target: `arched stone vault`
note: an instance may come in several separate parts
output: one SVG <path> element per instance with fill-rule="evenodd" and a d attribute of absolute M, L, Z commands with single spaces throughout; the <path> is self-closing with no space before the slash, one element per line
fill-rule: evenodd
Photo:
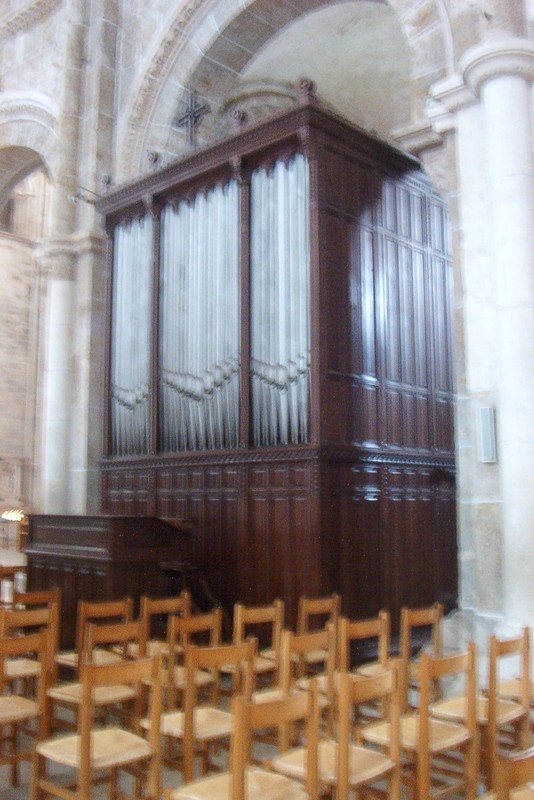
<path fill-rule="evenodd" d="M 148 169 L 147 152 L 167 150 L 170 156 L 177 155 L 169 141 L 169 132 L 181 98 L 187 89 L 217 86 L 220 99 L 232 92 L 241 73 L 261 49 L 286 26 L 317 10 L 342 4 L 346 0 L 310 0 L 288 4 L 269 0 L 224 0 L 190 0 L 168 22 L 165 33 L 154 48 L 130 93 L 131 100 L 121 113 L 117 140 L 120 144 L 117 156 L 117 180 L 129 180 Z M 359 0 L 385 7 L 395 14 L 400 35 L 404 38 L 409 56 L 409 68 L 406 75 L 407 91 L 406 125 L 423 120 L 424 106 L 431 85 L 451 72 L 457 59 L 453 42 L 456 19 L 449 19 L 450 6 L 442 0 L 425 0 L 416 4 L 409 0 Z M 456 15 L 464 22 L 468 11 L 464 10 Z M 360 42 L 355 35 L 354 46 L 356 52 Z"/>
<path fill-rule="evenodd" d="M 13 188 L 42 164 L 39 154 L 30 148 L 14 146 L 0 149 L 0 207 L 7 200 Z"/>
<path fill-rule="evenodd" d="M 50 172 L 55 150 L 57 115 L 45 101 L 44 97 L 37 97 L 5 93 L 0 102 L 0 204 L 5 201 L 14 187 L 38 167 L 42 165 Z"/>

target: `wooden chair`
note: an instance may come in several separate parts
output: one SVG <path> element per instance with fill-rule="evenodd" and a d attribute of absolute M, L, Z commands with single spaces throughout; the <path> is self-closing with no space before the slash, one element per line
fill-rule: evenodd
<path fill-rule="evenodd" d="M 110 797 L 127 796 L 119 790 L 119 773 L 133 770 L 135 776 L 133 798 L 142 797 L 142 784 L 151 798 L 158 798 L 160 791 L 160 750 L 159 727 L 161 708 L 161 656 L 104 664 L 88 664 L 84 666 L 82 678 L 82 701 L 78 707 L 78 733 L 39 742 L 34 752 L 31 800 L 45 800 L 49 795 L 67 800 L 90 800 L 92 785 L 97 775 L 105 774 L 110 784 Z M 94 727 L 92 697 L 99 688 L 112 685 L 129 685 L 136 691 L 137 702 L 129 730 L 114 726 Z M 142 698 L 141 686 L 146 682 L 151 685 L 150 712 L 150 731 L 147 740 L 139 734 Z M 74 787 L 60 783 L 60 777 L 46 768 L 53 763 L 66 767 L 75 774 Z"/>
<path fill-rule="evenodd" d="M 249 606 L 239 603 L 234 604 L 233 625 L 233 641 L 236 645 L 246 640 L 247 636 L 252 635 L 264 644 L 255 660 L 254 669 L 256 677 L 265 685 L 268 681 L 272 686 L 277 682 L 280 658 L 280 638 L 284 625 L 285 603 L 279 599 L 275 599 L 272 604 L 257 606 Z"/>
<path fill-rule="evenodd" d="M 27 737 L 30 732 L 37 739 L 43 739 L 46 719 L 45 704 L 47 673 L 46 665 L 49 658 L 49 631 L 45 629 L 37 633 L 12 637 L 0 636 L 0 729 L 8 732 L 0 740 L 0 765 L 11 765 L 11 786 L 19 786 L 19 777 L 18 766 L 21 761 L 31 761 L 33 748 L 22 744 L 22 732 Z M 14 691 L 12 679 L 6 676 L 6 665 L 17 660 L 29 658 L 39 667 L 34 677 L 36 684 L 34 698 L 19 694 Z M 33 732 L 27 728 L 31 724 L 35 725 Z"/>
<path fill-rule="evenodd" d="M 186 673 L 183 710 L 172 710 L 163 713 L 161 719 L 161 734 L 164 739 L 176 740 L 182 742 L 183 763 L 182 767 L 184 782 L 193 781 L 195 757 L 197 753 L 201 756 L 201 774 L 205 775 L 215 768 L 210 757 L 212 746 L 228 746 L 234 725 L 234 719 L 232 713 L 220 704 L 221 694 L 218 689 L 221 667 L 232 663 L 235 667 L 233 675 L 233 691 L 235 697 L 240 692 L 250 697 L 254 681 L 253 664 L 257 651 L 257 642 L 254 638 L 242 643 L 205 647 L 189 645 L 186 656 Z M 195 677 L 199 671 L 211 673 L 214 690 L 209 703 L 199 703 L 198 686 Z"/>
<path fill-rule="evenodd" d="M 423 653 L 419 664 L 420 700 L 418 711 L 401 716 L 400 729 L 400 752 L 404 755 L 403 778 L 415 798 L 422 800 L 460 796 L 470 800 L 474 800 L 477 790 L 479 741 L 476 720 L 476 685 L 475 646 L 470 642 L 467 652 L 455 655 L 436 657 Z M 433 688 L 436 682 L 454 675 L 463 675 L 465 682 L 465 719 L 460 722 L 451 722 L 432 716 Z M 389 727 L 382 723 L 368 725 L 363 732 L 363 739 L 379 747 L 389 746 Z M 401 661 L 401 670 L 405 665 Z"/>
<path fill-rule="evenodd" d="M 371 676 L 387 668 L 390 657 L 390 613 L 382 609 L 376 617 L 352 620 L 342 616 L 338 620 L 337 634 L 338 650 L 338 662 L 340 671 L 351 671 L 353 667 L 352 645 L 356 642 L 369 649 L 376 647 L 377 656 L 375 660 L 359 663 L 354 669 L 360 675 Z"/>
<path fill-rule="evenodd" d="M 168 624 L 167 647 L 167 667 L 164 671 L 164 685 L 167 691 L 166 709 L 176 709 L 178 705 L 178 698 L 184 695 L 186 680 L 186 670 L 184 662 L 184 657 L 190 644 L 197 644 L 214 647 L 220 646 L 222 637 L 222 611 L 220 607 L 216 607 L 209 612 L 202 614 L 196 614 L 186 617 L 170 616 Z M 195 674 L 194 679 L 198 688 L 213 686 L 213 677 L 211 671 L 198 669 Z"/>
<path fill-rule="evenodd" d="M 339 594 L 335 593 L 328 596 L 311 597 L 301 596 L 299 599 L 296 632 L 301 635 L 324 627 L 328 624 L 332 624 L 336 627 L 341 610 L 341 598 Z M 313 665 L 317 663 L 324 663 L 325 659 L 324 654 L 320 649 L 315 652 L 309 652 L 306 657 L 306 663 L 309 669 L 313 670 Z"/>
<path fill-rule="evenodd" d="M 47 694 L 48 719 L 58 721 L 53 711 L 55 704 L 72 709 L 76 712 L 83 698 L 83 672 L 87 664 L 93 663 L 93 654 L 97 652 L 100 664 L 106 661 L 104 654 L 105 650 L 110 650 L 124 660 L 135 658 L 131 654 L 134 649 L 137 658 L 146 656 L 146 626 L 141 619 L 133 621 L 106 625 L 90 623 L 86 625 L 86 634 L 84 648 L 81 660 L 80 681 L 61 683 L 48 687 Z M 131 686 L 120 685 L 100 686 L 95 689 L 93 697 L 93 706 L 99 719 L 106 718 L 106 712 L 118 712 L 121 720 L 136 695 Z M 63 727 L 67 723 L 63 719 Z"/>
<path fill-rule="evenodd" d="M 488 792 L 479 798 L 479 800 L 534 800 L 534 746 L 528 749 L 500 756 L 498 760 L 497 775 L 497 787 L 495 791 Z"/>
<path fill-rule="evenodd" d="M 382 609 L 376 617 L 358 620 L 350 620 L 343 616 L 339 618 L 337 631 L 338 647 L 338 661 L 340 671 L 350 672 L 352 668 L 355 673 L 366 677 L 376 676 L 390 667 L 390 613 Z M 365 647 L 372 647 L 376 646 L 378 659 L 369 661 L 353 668 L 352 644 L 356 642 L 361 644 Z M 380 718 L 383 712 L 382 701 L 378 700 L 377 702 L 369 703 L 366 709 L 362 703 L 358 710 L 359 714 L 366 717 L 370 720 Z"/>
<path fill-rule="evenodd" d="M 441 624 L 443 617 L 443 605 L 437 602 L 430 606 L 417 608 L 402 607 L 401 611 L 400 628 L 399 656 L 403 664 L 403 671 L 405 683 L 401 698 L 401 713 L 417 706 L 417 702 L 413 697 L 419 693 L 419 656 L 414 656 L 414 640 L 416 632 L 423 630 L 426 634 L 430 641 L 429 654 L 434 657 L 440 656 L 442 652 L 441 643 Z"/>
<path fill-rule="evenodd" d="M 489 643 L 489 667 L 487 701 L 487 744 L 488 770 L 490 777 L 490 787 L 496 786 L 497 770 L 497 758 L 500 745 L 515 749 L 525 750 L 531 745 L 530 728 L 531 684 L 530 679 L 530 630 L 526 626 L 519 636 L 506 638 L 491 636 Z M 507 701 L 500 696 L 501 670 L 503 661 L 516 660 L 516 666 L 519 673 L 519 692 L 517 700 Z M 503 735 L 508 741 L 503 741 Z"/>
<path fill-rule="evenodd" d="M 491 636 L 489 640 L 489 682 L 487 692 L 478 696 L 476 713 L 482 744 L 483 767 L 482 771 L 488 789 L 495 789 L 496 785 L 499 747 L 526 749 L 530 744 L 529 717 L 530 695 L 530 652 L 529 629 L 525 628 L 520 636 L 503 639 Z M 520 672 L 519 684 L 521 688 L 518 700 L 506 699 L 499 696 L 499 668 L 501 660 L 515 658 Z M 462 696 L 454 698 L 447 698 L 433 704 L 432 713 L 435 717 L 449 721 L 462 722 L 466 714 L 466 699 Z"/>
<path fill-rule="evenodd" d="M 328 734 L 332 733 L 334 707 L 334 689 L 336 677 L 336 663 L 337 659 L 336 644 L 336 627 L 332 624 L 325 628 L 302 634 L 296 634 L 288 630 L 282 632 L 280 666 L 281 678 L 279 684 L 279 691 L 286 694 L 295 689 L 300 690 L 308 689 L 312 680 L 316 683 L 319 694 L 319 706 L 325 729 Z M 316 660 L 314 665 L 316 670 L 313 677 L 309 677 L 306 656 L 310 653 L 316 654 L 320 652 L 324 653 L 324 664 Z M 255 693 L 256 701 L 261 701 L 261 693 Z"/>
<path fill-rule="evenodd" d="M 44 662 L 47 674 L 46 679 L 48 684 L 56 680 L 57 674 L 55 661 L 56 647 L 59 637 L 59 607 L 55 601 L 43 607 L 0 609 L 0 636 L 7 637 L 38 632 L 44 630 L 48 631 L 47 642 L 47 651 Z M 41 672 L 41 661 L 27 654 L 20 657 L 7 660 L 4 665 L 4 682 L 21 682 L 25 693 L 30 692 L 30 685 Z"/>
<path fill-rule="evenodd" d="M 61 610 L 61 589 L 58 585 L 48 590 L 30 591 L 21 592 L 14 588 L 13 603 L 14 610 L 28 610 L 36 608 L 51 607 L 57 610 L 57 624 L 51 636 L 51 647 L 55 657 L 59 651 Z M 57 676 L 53 674 L 50 680 L 54 681 Z"/>
<path fill-rule="evenodd" d="M 56 657 L 56 663 L 60 666 L 74 670 L 75 674 L 79 677 L 81 661 L 86 633 L 85 629 L 88 622 L 128 622 L 132 620 L 133 610 L 133 602 L 131 598 L 127 597 L 122 599 L 101 602 L 79 601 L 77 608 L 76 635 L 75 650 L 60 652 Z M 115 661 L 120 660 L 120 656 L 111 653 L 107 653 L 102 656 L 108 661 Z M 94 656 L 98 660 L 98 652 Z"/>
<path fill-rule="evenodd" d="M 144 595 L 140 598 L 140 617 L 144 622 L 146 629 L 147 655 L 153 655 L 157 652 L 167 653 L 167 633 L 168 619 L 170 615 L 187 616 L 191 615 L 191 593 L 187 590 L 183 590 L 179 595 L 171 597 L 155 598 Z M 156 631 L 156 625 L 160 627 Z"/>
<path fill-rule="evenodd" d="M 329 624 L 325 628 L 306 633 L 298 634 L 285 630 L 282 635 L 281 656 L 282 670 L 290 670 L 290 683 L 300 688 L 307 688 L 311 679 L 308 673 L 308 657 L 311 652 L 317 660 L 313 661 L 317 670 L 312 677 L 317 681 L 320 692 L 327 694 L 333 684 L 334 673 L 337 665 L 337 631 L 334 624 Z M 323 657 L 321 662 L 317 657 L 320 652 Z M 287 638 L 287 649 L 284 643 Z M 285 653 L 289 649 L 289 656 Z"/>
<path fill-rule="evenodd" d="M 272 699 L 268 702 L 258 704 L 245 696 L 235 697 L 232 707 L 235 723 L 231 747 L 231 771 L 203 778 L 175 789 L 164 790 L 164 800 L 248 800 L 267 800 L 272 797 L 287 800 L 318 800 L 317 759 L 317 742 L 318 720 L 317 687 L 312 683 L 309 691 L 293 693 L 285 698 Z M 251 745 L 254 733 L 260 729 L 286 727 L 300 723 L 305 725 L 309 757 L 306 767 L 305 789 L 301 783 L 278 773 L 261 768 L 251 766 Z"/>
<path fill-rule="evenodd" d="M 386 781 L 386 787 L 382 793 L 391 800 L 400 800 L 399 699 L 399 671 L 397 662 L 392 662 L 389 668 L 372 677 L 359 676 L 343 671 L 338 674 L 335 689 L 336 724 L 337 738 L 333 738 L 331 733 L 325 738 L 319 738 L 317 758 L 319 786 L 335 791 L 336 800 L 348 800 L 349 792 L 373 789 L 373 797 L 379 793 L 378 783 Z M 387 752 L 383 753 L 367 746 L 362 741 L 363 726 L 354 726 L 354 719 L 361 719 L 360 706 L 379 702 L 386 710 L 389 739 Z M 303 780 L 306 773 L 306 765 L 310 756 L 306 746 L 298 746 L 274 758 L 271 765 L 273 769 L 296 780 Z"/>

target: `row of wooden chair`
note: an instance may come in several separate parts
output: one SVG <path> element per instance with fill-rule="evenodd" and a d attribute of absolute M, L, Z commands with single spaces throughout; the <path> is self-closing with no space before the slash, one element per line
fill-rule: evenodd
<path fill-rule="evenodd" d="M 285 752 L 286 746 L 281 746 L 282 754 L 272 760 L 270 767 L 290 778 L 305 781 L 309 792 L 336 785 L 337 797 L 345 797 L 349 787 L 356 789 L 369 782 L 374 783 L 390 774 L 389 797 L 397 798 L 401 779 L 410 788 L 411 796 L 424 800 L 434 797 L 462 796 L 469 799 L 476 797 L 479 780 L 480 728 L 480 698 L 476 691 L 476 649 L 472 643 L 464 653 L 442 656 L 422 654 L 419 665 L 420 697 L 417 710 L 401 715 L 400 706 L 402 662 L 397 659 L 391 661 L 389 667 L 369 677 L 340 670 L 334 682 L 334 724 L 325 737 L 320 737 L 317 724 L 317 736 L 308 740 L 305 746 Z M 462 674 L 466 683 L 461 718 L 451 720 L 440 715 L 434 691 L 436 681 Z M 231 773 L 221 776 L 207 777 L 167 793 L 168 800 L 203 800 L 216 797 L 230 797 L 225 792 Z M 387 719 L 371 722 L 364 715 L 365 727 L 358 726 L 356 740 L 349 747 L 347 742 L 354 725 L 353 707 L 377 698 L 386 709 Z M 295 694 L 289 691 L 276 696 L 271 692 L 263 693 L 264 701 L 257 695 L 248 699 L 254 709 Z M 241 754 L 241 733 L 234 729 L 235 746 Z M 283 639 L 299 639 L 298 635 L 285 631 Z M 318 681 L 314 678 L 307 686 L 318 692 Z M 368 742 L 377 748 L 368 752 L 361 744 Z M 256 783 L 259 777 L 254 770 L 247 779 Z M 508 639 L 504 649 L 511 655 L 511 643 Z M 243 773 L 233 775 L 233 781 L 243 780 Z M 315 777 L 308 772 L 311 765 L 316 771 Z M 267 776 L 263 775 L 264 789 L 268 784 Z M 507 723 L 519 720 L 508 716 Z M 518 747 L 526 743 L 518 739 Z M 498 780 L 494 783 L 500 793 Z M 524 641 L 525 633 L 519 640 Z"/>
<path fill-rule="evenodd" d="M 51 625 L 51 632 L 43 639 L 48 650 L 44 659 L 47 688 L 45 703 L 52 701 L 71 703 L 79 715 L 83 702 L 85 662 L 91 660 L 103 666 L 108 662 L 121 662 L 126 657 L 143 657 L 150 647 L 152 658 L 156 653 L 164 658 L 164 665 L 160 670 L 159 680 L 162 686 L 165 709 L 159 726 L 164 737 L 182 741 L 182 767 L 185 779 L 189 781 L 192 777 L 195 751 L 192 731 L 200 728 L 197 704 L 199 687 L 210 686 L 212 690 L 212 701 L 207 712 L 203 712 L 203 716 L 210 719 L 212 730 L 216 730 L 215 713 L 220 673 L 234 678 L 233 695 L 236 691 L 260 705 L 289 697 L 295 688 L 309 688 L 309 671 L 312 664 L 317 672 L 322 657 L 323 673 L 313 681 L 315 691 L 319 691 L 319 707 L 326 712 L 325 733 L 331 737 L 342 722 L 336 715 L 339 699 L 340 677 L 354 667 L 359 677 L 359 683 L 365 677 L 380 678 L 394 668 L 398 674 L 395 680 L 399 709 L 409 721 L 412 716 L 412 722 L 401 720 L 400 730 L 405 732 L 403 751 L 407 766 L 411 760 L 405 755 L 411 750 L 406 745 L 410 738 L 407 734 L 413 724 L 413 713 L 420 714 L 421 698 L 416 712 L 410 712 L 406 701 L 409 680 L 413 688 L 419 687 L 419 697 L 423 698 L 422 669 L 426 665 L 425 658 L 434 663 L 432 655 L 424 654 L 419 661 L 413 662 L 401 651 L 399 660 L 380 645 L 378 660 L 369 665 L 353 665 L 350 644 L 359 639 L 369 638 L 375 635 L 384 637 L 389 641 L 389 620 L 385 611 L 372 620 L 347 620 L 339 616 L 339 611 L 331 615 L 328 610 L 324 611 L 333 598 L 312 598 L 312 600 L 324 601 L 323 611 L 327 624 L 321 629 L 307 633 L 293 634 L 286 631 L 278 634 L 280 621 L 280 602 L 273 603 L 273 610 L 269 614 L 267 607 L 236 609 L 234 615 L 240 614 L 244 624 L 234 624 L 234 647 L 238 644 L 237 636 L 244 640 L 247 634 L 246 622 L 256 626 L 263 624 L 271 625 L 273 632 L 273 641 L 259 654 L 255 640 L 249 646 L 247 659 L 241 651 L 240 661 L 233 664 L 230 650 L 220 650 L 231 646 L 221 644 L 222 623 L 219 609 L 206 614 L 190 615 L 190 598 L 182 596 L 182 607 L 170 614 L 167 637 L 157 638 L 149 635 L 145 612 L 144 622 L 128 621 L 113 625 L 103 625 L 102 620 L 109 622 L 110 616 L 97 614 L 90 623 L 89 607 L 80 612 L 79 620 L 83 620 L 85 630 L 83 638 L 85 655 L 80 663 L 78 654 L 76 662 L 72 661 L 74 668 L 79 670 L 76 681 L 65 686 L 52 684 L 51 677 L 54 671 L 50 657 L 50 639 L 57 641 L 57 626 Z M 509 728 L 510 723 L 517 721 L 509 716 L 510 708 L 519 704 L 510 695 L 519 688 L 528 705 L 530 684 L 528 678 L 528 630 L 520 637 L 516 637 L 520 643 L 503 642 L 498 655 L 509 656 L 520 651 L 523 665 L 521 680 L 504 684 L 494 677 L 494 694 L 498 695 L 499 690 L 507 690 L 509 697 L 500 698 L 495 716 L 501 715 L 502 728 Z M 428 682 L 428 705 L 432 722 L 428 727 L 427 741 L 431 742 L 431 730 L 438 728 L 442 731 L 451 724 L 468 727 L 468 700 L 456 701 L 456 707 L 452 705 L 450 698 L 440 699 L 434 690 L 438 678 L 425 671 Z M 124 684 L 104 683 L 94 690 L 93 704 L 107 708 L 112 702 L 110 688 L 121 688 L 123 693 L 121 702 L 134 697 L 131 688 L 126 693 Z M 255 679 L 258 674 L 256 670 L 262 659 L 269 660 L 276 665 L 273 674 L 277 679 L 268 691 L 256 692 Z M 490 668 L 490 684 L 487 695 L 480 696 L 477 701 L 477 737 L 488 724 L 482 712 L 485 707 L 491 718 L 490 699 L 492 693 Z M 13 625 L 18 620 L 18 631 L 22 629 L 22 617 L 16 608 L 13 612 L 3 612 L 0 630 L 0 636 L 5 637 L 15 628 L 9 628 L 8 621 Z M 412 610 L 415 623 L 424 621 L 428 626 L 431 612 L 436 614 L 436 607 Z M 486 747 L 488 763 L 486 770 L 489 785 L 495 785 L 496 757 L 490 763 L 492 748 Z M 210 768 L 207 744 L 211 739 L 207 733 L 200 747 L 204 772 Z M 189 646 L 194 633 L 209 633 L 209 640 L 200 647 Z M 203 667 L 201 660 L 195 664 L 188 662 L 194 652 L 199 659 L 217 656 L 219 661 Z M 520 742 L 523 747 L 527 744 L 528 727 L 523 723 L 526 715 L 522 715 L 518 726 L 524 735 Z M 123 609 L 125 620 L 131 618 L 131 605 L 126 602 Z M 43 669 L 30 659 L 25 659 L 33 664 L 35 680 Z M 107 612 L 118 612 L 118 606 L 111 607 L 100 603 L 99 612 L 104 606 Z M 229 739 L 230 732 L 228 714 L 226 720 L 225 738 Z M 145 698 L 151 681 L 144 679 L 144 693 Z M 150 719 L 146 718 L 144 724 L 147 731 L 151 729 Z M 421 768 L 414 769 L 412 764 L 412 776 L 421 774 Z M 375 730 L 376 743 L 385 744 Z M 250 659 L 252 665 L 244 671 L 244 664 Z M 380 705 L 382 714 L 387 705 L 382 701 Z M 439 637 L 435 638 L 434 647 L 439 648 Z M 187 655 L 185 664 L 181 662 L 185 651 Z M 178 695 L 184 695 L 182 707 Z M 440 724 L 436 725 L 437 715 L 441 716 Z M 159 606 L 159 614 L 164 613 L 163 606 Z M 112 644 L 115 648 L 110 652 L 107 646 Z M 34 616 L 34 624 L 38 624 L 38 617 Z M 437 608 L 437 618 L 439 622 L 440 612 Z M 526 690 L 524 676 L 527 675 Z M 147 708 L 146 700 L 141 704 Z M 44 735 L 41 727 L 39 735 Z M 28 605 L 32 602 L 28 596 Z M 61 694 L 54 696 L 55 691 Z M 95 619 L 100 623 L 96 626 Z M 408 775 L 407 767 L 404 772 Z M 435 626 L 439 630 L 439 623 Z M 118 702 L 116 697 L 113 703 Z"/>
<path fill-rule="evenodd" d="M 207 615 L 191 615 L 191 599 L 186 591 L 177 598 L 142 598 L 140 618 L 143 623 L 132 621 L 132 603 L 130 599 L 100 603 L 79 602 L 75 651 L 57 653 L 59 638 L 60 599 L 58 589 L 50 592 L 31 592 L 14 596 L 14 608 L 2 610 L 0 636 L 7 637 L 14 633 L 39 627 L 46 630 L 47 634 L 42 641 L 46 643 L 43 672 L 41 661 L 29 652 L 23 658 L 6 660 L 7 678 L 11 684 L 34 681 L 33 696 L 45 685 L 46 712 L 40 715 L 40 737 L 49 735 L 54 727 L 52 707 L 69 707 L 78 713 L 83 703 L 83 672 L 88 663 L 107 664 L 122 660 L 126 646 L 129 656 L 160 652 L 169 656 L 166 638 L 152 638 L 150 629 L 152 618 L 170 614 L 169 634 L 172 642 L 172 658 L 168 658 L 163 674 L 163 684 L 166 689 L 166 705 L 172 709 L 176 704 L 176 692 L 185 688 L 184 667 L 174 662 L 185 647 L 178 642 L 187 642 L 195 630 L 202 632 L 211 623 L 212 629 L 210 645 L 220 644 L 221 630 L 220 610 L 214 609 L 210 623 Z M 245 640 L 251 625 L 271 624 L 273 643 L 278 641 L 283 622 L 283 602 L 275 601 L 271 608 L 236 605 L 234 615 L 234 641 Z M 93 706 L 104 709 L 130 698 L 132 694 L 125 685 L 101 685 L 94 691 Z M 305 602 L 301 607 L 299 624 L 306 626 L 310 615 L 327 613 L 330 619 L 335 619 L 339 610 L 339 597 L 312 599 L 309 605 Z M 275 677 L 279 666 L 275 646 L 265 648 L 261 655 L 254 651 L 254 676 L 270 670 Z M 74 681 L 58 682 L 58 667 L 72 669 Z M 197 684 L 213 682 L 207 671 L 199 668 Z M 221 665 L 221 672 L 232 675 L 231 655 L 228 650 L 225 663 Z M 106 630 L 110 641 L 114 638 L 115 649 L 111 653 L 101 638 Z M 28 755 L 13 745 L 10 752 L 19 759 Z M 12 782 L 17 784 L 18 776 L 13 771 Z M 178 620 L 187 620 L 178 631 Z M 235 673 L 232 677 L 234 685 L 238 685 Z M 115 621 L 115 627 L 102 623 Z M 123 642 L 118 642 L 120 629 Z"/>

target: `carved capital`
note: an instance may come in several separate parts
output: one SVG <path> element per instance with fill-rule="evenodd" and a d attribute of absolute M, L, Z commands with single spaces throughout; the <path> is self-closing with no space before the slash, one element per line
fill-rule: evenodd
<path fill-rule="evenodd" d="M 57 280 L 73 280 L 75 275 L 75 245 L 71 240 L 51 242 L 42 252 L 40 260 L 41 269 L 43 273 L 47 278 Z"/>
<path fill-rule="evenodd" d="M 469 87 L 475 95 L 479 95 L 480 87 L 485 81 L 498 76 L 509 75 L 522 77 L 529 82 L 534 82 L 534 46 L 532 42 L 519 39 L 511 39 L 506 41 L 488 41 L 469 50 L 462 58 L 459 65 L 464 84 Z"/>
<path fill-rule="evenodd" d="M 521 77 L 530 82 L 534 82 L 534 44 L 520 39 L 511 39 L 504 41 L 488 41 L 468 50 L 460 60 L 458 73 L 438 82 L 432 87 L 426 107 L 426 114 L 437 134 L 441 135 L 455 129 L 455 112 L 478 101 L 481 87 L 485 81 L 501 76 L 510 75 Z"/>

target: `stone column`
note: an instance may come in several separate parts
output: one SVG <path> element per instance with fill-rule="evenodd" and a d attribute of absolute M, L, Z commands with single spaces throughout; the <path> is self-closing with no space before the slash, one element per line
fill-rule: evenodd
<path fill-rule="evenodd" d="M 514 625 L 534 622 L 534 584 L 531 578 L 530 558 L 534 543 L 534 494 L 528 482 L 534 468 L 534 178 L 531 83 L 534 78 L 534 47 L 531 42 L 495 35 L 466 53 L 459 64 L 459 73 L 433 87 L 433 98 L 439 102 L 429 107 L 429 115 L 439 133 L 455 131 L 460 205 L 458 221 L 461 246 L 462 305 L 465 336 L 464 395 L 460 397 L 458 438 L 460 503 L 460 538 L 465 557 L 468 548 L 470 577 L 462 576 L 462 588 L 469 591 L 476 611 Z M 477 405 L 483 404 L 495 405 L 497 426 L 497 464 L 480 464 L 476 453 Z"/>
<path fill-rule="evenodd" d="M 507 622 L 521 624 L 534 622 L 534 584 L 532 580 L 531 554 L 534 547 L 534 494 L 528 478 L 534 473 L 534 177 L 531 82 L 534 78 L 534 45 L 520 40 L 505 42 L 490 42 L 467 54 L 463 64 L 464 80 L 480 98 L 484 125 L 486 165 L 492 216 L 491 241 L 495 281 L 496 341 L 498 458 L 500 465 L 502 508 L 503 614 Z"/>
<path fill-rule="evenodd" d="M 47 305 L 44 332 L 45 341 L 43 395 L 43 420 L 42 507 L 43 513 L 63 513 L 69 509 L 69 497 L 70 481 L 69 476 L 71 391 L 73 378 L 71 364 L 72 319 L 73 277 L 73 256 L 68 252 L 52 249 L 44 256 L 44 265 L 47 276 Z"/>

